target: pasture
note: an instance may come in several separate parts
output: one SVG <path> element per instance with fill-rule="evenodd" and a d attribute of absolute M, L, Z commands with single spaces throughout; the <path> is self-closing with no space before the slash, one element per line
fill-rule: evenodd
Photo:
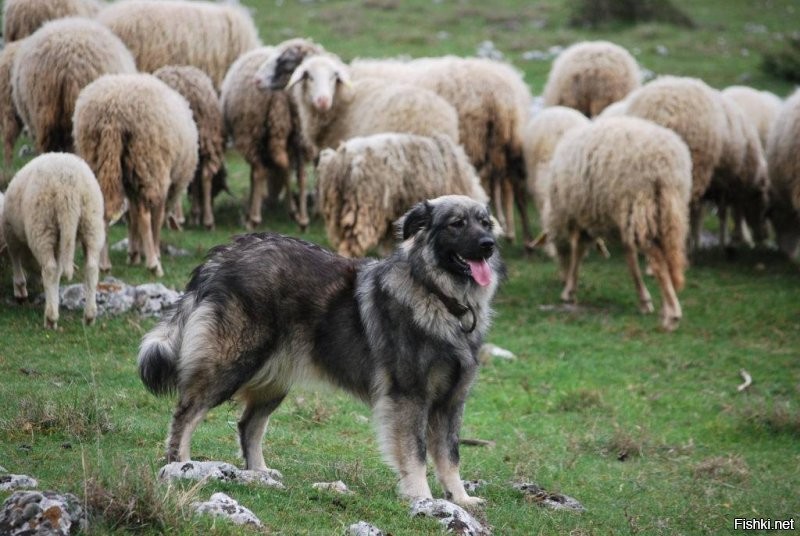
<path fill-rule="evenodd" d="M 514 352 L 515 360 L 494 359 L 482 367 L 467 404 L 462 437 L 492 441 L 492 447 L 462 446 L 462 477 L 487 481 L 477 492 L 487 503 L 473 513 L 497 534 L 721 534 L 733 532 L 734 518 L 800 519 L 800 274 L 796 265 L 774 250 L 740 250 L 731 256 L 714 247 L 694 255 L 680 299 L 685 317 L 676 333 L 662 332 L 656 315 L 640 315 L 622 251 L 610 242 L 610 260 L 591 252 L 582 269 L 577 307 L 563 308 L 555 263 L 540 253 L 526 254 L 520 244 L 502 245 L 509 276 L 495 300 L 496 317 L 488 341 Z M 83 327 L 80 312 L 62 312 L 57 333 L 41 329 L 43 304 L 15 305 L 8 261 L 0 259 L 0 466 L 36 477 L 42 489 L 64 490 L 86 498 L 94 513 L 88 534 L 118 534 L 133 529 L 143 534 L 241 534 L 249 530 L 190 514 L 189 503 L 222 490 L 255 512 L 271 534 L 343 534 L 349 525 L 363 519 L 392 534 L 440 534 L 436 520 L 410 518 L 406 504 L 396 496 L 394 473 L 381 461 L 366 407 L 335 390 L 294 390 L 271 420 L 263 446 L 267 465 L 284 473 L 285 491 L 226 484 L 166 486 L 156 482 L 174 399 L 154 397 L 142 387 L 135 367 L 139 340 L 156 322 L 133 314 L 99 318 L 93 327 Z M 694 30 L 653 23 L 588 30 L 567 27 L 570 5 L 567 0 L 481 2 L 474 0 L 414 0 L 292 1 L 242 0 L 252 11 L 264 43 L 276 43 L 293 36 L 310 37 L 344 58 L 473 54 L 487 40 L 521 71 L 535 96 L 540 94 L 551 62 L 529 59 L 531 53 L 585 39 L 609 39 L 633 51 L 641 65 L 655 73 L 697 76 L 717 88 L 741 83 L 786 96 L 793 87 L 760 71 L 761 56 L 798 28 L 800 8 L 794 0 L 675 0 L 696 23 Z M 181 290 L 209 248 L 243 232 L 243 207 L 249 187 L 249 168 L 232 148 L 226 158 L 232 195 L 222 193 L 215 202 L 216 230 L 163 231 L 162 242 L 188 250 L 185 257 L 162 256 L 165 285 Z M 241 466 L 236 437 L 239 407 L 228 403 L 212 410 L 193 436 L 192 451 L 195 459 L 222 460 Z M 586 512 L 546 510 L 511 487 L 514 482 L 531 482 L 578 499 Z M 125 252 L 111 251 L 112 276 L 132 284 L 156 281 L 142 266 L 127 266 Z M 259 229 L 301 235 L 282 207 L 268 209 Z M 310 488 L 313 482 L 343 480 L 355 494 L 343 496 Z M 323 224 L 317 217 L 302 238 L 326 245 Z M 752 376 L 754 385 L 738 393 L 742 368 Z M 119 223 L 109 232 L 112 245 L 127 235 Z M 18 153 L 25 140 L 18 142 L 15 170 L 31 158 Z M 654 279 L 646 279 L 658 308 L 661 302 Z M 715 231 L 715 217 L 707 218 L 707 231 Z M 29 287 L 33 295 L 41 289 L 34 280 Z"/>

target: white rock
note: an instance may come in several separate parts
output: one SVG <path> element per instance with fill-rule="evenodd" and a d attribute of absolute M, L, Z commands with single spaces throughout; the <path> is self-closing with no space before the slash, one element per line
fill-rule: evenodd
<path fill-rule="evenodd" d="M 348 531 L 348 536 L 385 536 L 384 532 L 373 525 L 363 521 L 360 521 L 356 523 L 349 526 Z"/>
<path fill-rule="evenodd" d="M 259 528 L 263 526 L 262 522 L 253 512 L 236 501 L 224 493 L 220 492 L 213 494 L 208 502 L 196 502 L 191 505 L 197 514 L 208 514 L 226 518 L 238 525 L 250 525 Z"/>
<path fill-rule="evenodd" d="M 85 514 L 81 506 L 81 500 L 69 493 L 61 494 L 51 491 L 17 491 L 7 498 L 0 511 L 0 534 L 12 536 L 31 536 L 35 535 L 60 536 L 66 536 L 86 529 L 87 525 Z"/>
<path fill-rule="evenodd" d="M 23 488 L 34 488 L 38 487 L 38 483 L 36 479 L 26 475 L 10 474 L 6 474 L 1 476 L 0 477 L 0 491 L 8 491 Z"/>
<path fill-rule="evenodd" d="M 436 518 L 447 531 L 460 536 L 479 536 L 491 534 L 472 515 L 458 505 L 442 499 L 418 499 L 411 504 L 411 515 L 415 517 L 418 516 L 427 516 Z"/>
<path fill-rule="evenodd" d="M 583 505 L 573 498 L 559 493 L 553 493 L 546 490 L 534 483 L 520 483 L 513 486 L 532 498 L 532 501 L 542 506 L 556 510 L 570 510 L 582 512 L 586 510 Z"/>
<path fill-rule="evenodd" d="M 322 482 L 312 483 L 312 488 L 314 489 L 332 491 L 337 493 L 344 494 L 352 494 L 353 492 L 340 480 L 333 482 Z"/>
<path fill-rule="evenodd" d="M 270 469 L 266 471 L 240 470 L 230 463 L 215 461 L 190 461 L 184 462 L 173 462 L 161 468 L 158 475 L 160 479 L 167 479 L 214 480 L 247 484 L 255 484 L 267 487 L 284 488 L 283 484 L 278 480 L 283 477 L 279 471 Z"/>
<path fill-rule="evenodd" d="M 463 480 L 462 482 L 465 489 L 468 493 L 474 493 L 477 489 L 486 485 L 488 483 L 484 480 L 479 480 Z"/>

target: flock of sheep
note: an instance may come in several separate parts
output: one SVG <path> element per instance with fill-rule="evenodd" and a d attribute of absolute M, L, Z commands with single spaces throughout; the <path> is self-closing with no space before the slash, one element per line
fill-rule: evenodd
<path fill-rule="evenodd" d="M 251 184 L 244 222 L 249 229 L 261 224 L 263 200 L 283 198 L 302 230 L 310 223 L 306 164 L 315 163 L 317 202 L 331 244 L 343 255 L 360 256 L 391 238 L 392 223 L 415 201 L 456 192 L 493 204 L 504 234 L 514 241 L 518 211 L 526 245 L 546 244 L 558 261 L 565 284 L 562 300 L 575 301 L 579 265 L 589 244 L 605 250 L 603 237 L 620 237 L 644 313 L 655 310 L 637 260 L 641 251 L 662 292 L 662 327 L 676 329 L 682 315 L 677 295 L 683 284 L 687 249 L 698 246 L 704 205 L 712 202 L 719 211 L 722 244 L 767 241 L 770 223 L 778 245 L 792 257 L 800 250 L 800 92 L 786 99 L 742 86 L 717 91 L 698 79 L 665 76 L 641 86 L 639 66 L 627 50 L 608 42 L 582 42 L 569 47 L 555 60 L 542 95 L 546 108 L 531 114 L 532 92 L 515 68 L 495 60 L 446 56 L 411 60 L 357 59 L 348 64 L 310 39 L 292 39 L 274 46 L 262 46 L 250 13 L 236 5 L 184 0 L 120 0 L 107 4 L 98 0 L 5 0 L 3 33 L 6 43 L 0 54 L 0 122 L 7 170 L 11 165 L 14 143 L 25 127 L 39 155 L 15 175 L 0 202 L 0 248 L 5 239 L 12 266 L 15 298 L 26 298 L 25 265 L 40 268 L 46 295 L 45 326 L 54 327 L 58 319 L 58 280 L 70 276 L 76 241 L 83 245 L 86 261 L 86 323 L 95 317 L 94 293 L 99 270 L 111 269 L 106 242 L 106 228 L 127 213 L 129 260 L 161 276 L 159 237 L 162 225 L 182 226 L 181 198 L 189 190 L 192 224 L 214 227 L 213 195 L 226 188 L 224 154 L 228 138 L 249 164 Z M 533 241 L 526 206 L 530 198 L 536 203 L 543 233 Z M 728 236 L 727 214 L 733 219 L 733 234 Z"/>

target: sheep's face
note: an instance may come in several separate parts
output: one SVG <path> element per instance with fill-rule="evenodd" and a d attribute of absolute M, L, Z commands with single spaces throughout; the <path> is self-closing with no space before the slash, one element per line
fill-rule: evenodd
<path fill-rule="evenodd" d="M 340 85 L 349 85 L 350 80 L 346 65 L 335 59 L 327 56 L 315 56 L 306 58 L 294 72 L 286 88 L 298 87 L 303 99 L 319 112 L 327 112 L 332 108 L 337 91 Z"/>

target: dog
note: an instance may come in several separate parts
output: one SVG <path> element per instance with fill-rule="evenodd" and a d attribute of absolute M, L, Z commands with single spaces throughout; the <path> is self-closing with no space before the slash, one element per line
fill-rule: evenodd
<path fill-rule="evenodd" d="M 235 237 L 233 243 L 212 248 L 205 262 L 193 271 L 185 293 L 174 309 L 143 338 L 138 357 L 139 374 L 146 387 L 157 396 L 175 391 L 180 395 L 167 438 L 167 461 L 189 461 L 191 435 L 208 410 L 232 398 L 245 406 L 238 426 L 240 445 L 247 469 L 266 470 L 261 444 L 271 413 L 281 404 L 293 384 L 313 380 L 327 381 L 346 390 L 371 405 L 383 456 L 399 476 L 399 493 L 408 499 L 432 498 L 426 475 L 426 459 L 430 457 L 447 499 L 467 507 L 483 500 L 466 494 L 459 472 L 459 434 L 466 397 L 478 369 L 478 351 L 491 321 L 491 301 L 506 272 L 498 251 L 488 207 L 465 196 L 450 195 L 415 204 L 396 224 L 400 244 L 383 260 L 344 258 L 309 242 L 272 233 L 249 234 Z"/>

